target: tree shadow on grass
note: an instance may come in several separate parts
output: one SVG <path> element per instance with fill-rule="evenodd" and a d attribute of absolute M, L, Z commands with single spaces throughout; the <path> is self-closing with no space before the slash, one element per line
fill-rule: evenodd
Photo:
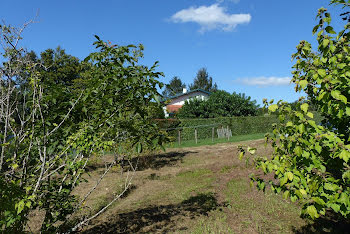
<path fill-rule="evenodd" d="M 300 228 L 293 228 L 293 232 L 297 234 L 308 233 L 333 233 L 346 234 L 350 234 L 350 220 L 347 220 L 340 216 L 332 212 L 327 212 L 325 216 L 319 218 L 311 223 L 304 226 Z"/>
<path fill-rule="evenodd" d="M 134 168 L 137 164 L 137 171 L 141 171 L 147 169 L 155 169 L 157 170 L 165 166 L 175 166 L 178 162 L 182 162 L 184 156 L 190 153 L 198 153 L 193 151 L 187 151 L 185 152 L 169 152 L 157 154 L 153 154 L 145 155 L 133 158 L 129 160 L 127 159 L 119 159 L 118 164 L 120 164 L 124 171 L 130 170 L 130 163 Z M 97 162 L 92 163 L 86 167 L 86 171 L 93 171 L 102 168 L 106 168 L 106 162 Z M 111 163 L 114 159 L 113 157 L 109 157 L 109 160 L 107 160 L 107 163 Z"/>
<path fill-rule="evenodd" d="M 110 217 L 108 221 L 93 227 L 83 232 L 87 234 L 98 233 L 152 233 L 161 230 L 162 233 L 172 232 L 177 230 L 177 224 L 185 217 L 192 219 L 201 215 L 208 215 L 208 211 L 214 210 L 221 206 L 217 201 L 213 193 L 201 193 L 186 200 L 178 204 L 153 206 L 125 213 L 118 214 L 114 217 Z"/>
<path fill-rule="evenodd" d="M 157 170 L 165 166 L 173 166 L 177 164 L 178 162 L 182 162 L 184 157 L 188 154 L 191 153 L 198 153 L 196 152 L 191 151 L 188 151 L 184 152 L 168 152 L 160 154 L 155 154 L 144 156 L 139 157 L 138 159 L 136 158 L 131 159 L 131 165 L 135 165 L 137 161 L 137 170 L 140 171 L 147 169 L 155 169 Z"/>

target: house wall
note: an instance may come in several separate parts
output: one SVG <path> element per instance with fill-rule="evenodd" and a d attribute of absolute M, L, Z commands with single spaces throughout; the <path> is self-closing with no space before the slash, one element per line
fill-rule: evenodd
<path fill-rule="evenodd" d="M 202 92 L 193 92 L 179 97 L 172 100 L 168 105 L 180 105 L 182 106 L 185 102 L 185 101 L 190 99 L 193 98 L 197 98 L 203 100 L 207 100 L 209 96 L 209 95 Z"/>
<path fill-rule="evenodd" d="M 163 107 L 163 111 L 166 119 L 167 118 L 169 117 L 169 113 L 167 111 L 166 106 Z"/>

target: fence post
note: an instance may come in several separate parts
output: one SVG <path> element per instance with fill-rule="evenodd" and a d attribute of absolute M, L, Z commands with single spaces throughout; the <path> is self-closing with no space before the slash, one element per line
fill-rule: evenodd
<path fill-rule="evenodd" d="M 214 142 L 214 126 L 212 129 L 212 142 Z"/>
<path fill-rule="evenodd" d="M 197 134 L 197 129 L 195 127 L 195 143 L 197 144 L 198 143 Z"/>
<path fill-rule="evenodd" d="M 178 132 L 178 144 L 181 145 L 181 133 L 179 129 Z"/>
<path fill-rule="evenodd" d="M 229 141 L 229 137 L 230 139 L 229 134 L 229 127 L 227 125 L 227 132 L 226 130 L 227 136 L 228 141 Z"/>

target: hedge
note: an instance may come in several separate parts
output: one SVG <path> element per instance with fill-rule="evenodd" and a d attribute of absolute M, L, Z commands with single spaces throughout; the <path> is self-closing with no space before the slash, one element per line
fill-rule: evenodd
<path fill-rule="evenodd" d="M 183 130 L 181 132 L 181 138 L 185 140 L 189 140 L 194 139 L 194 130 L 193 126 L 197 126 L 197 136 L 199 139 L 210 138 L 212 137 L 212 128 L 214 128 L 214 137 L 217 138 L 217 128 L 228 128 L 232 131 L 232 135 L 244 135 L 256 133 L 266 133 L 272 130 L 272 124 L 276 122 L 277 118 L 274 116 L 249 116 L 247 117 L 233 117 L 223 118 L 201 119 L 180 119 L 180 123 L 179 127 L 183 127 Z"/>
<path fill-rule="evenodd" d="M 197 135 L 198 139 L 212 138 L 212 130 L 214 127 L 214 137 L 217 138 L 217 129 L 222 127 L 231 129 L 233 135 L 244 135 L 256 133 L 264 133 L 268 132 L 272 130 L 272 123 L 276 122 L 277 120 L 275 116 L 251 116 L 247 117 L 233 117 L 219 118 L 197 119 L 167 119 L 163 120 L 159 119 L 155 121 L 161 129 L 166 130 L 169 135 L 175 140 L 177 140 L 179 130 L 181 134 L 181 139 L 184 141 L 188 140 L 192 140 L 195 138 L 194 133 L 197 128 Z"/>
<path fill-rule="evenodd" d="M 172 137 L 172 141 L 176 141 L 178 137 L 178 132 L 180 131 L 182 141 L 191 140 L 195 140 L 195 128 L 197 131 L 197 135 L 198 139 L 204 139 L 212 137 L 212 130 L 214 127 L 214 137 L 217 138 L 217 128 L 229 128 L 232 132 L 232 136 L 239 135 L 245 135 L 259 133 L 266 133 L 272 131 L 272 124 L 278 122 L 277 116 L 273 115 L 266 115 L 264 116 L 257 116 L 235 117 L 210 118 L 202 119 L 199 118 L 195 119 L 158 119 L 154 121 L 159 125 L 159 127 L 164 130 Z M 318 113 L 314 111 L 314 120 L 318 123 L 320 123 L 322 119 Z"/>

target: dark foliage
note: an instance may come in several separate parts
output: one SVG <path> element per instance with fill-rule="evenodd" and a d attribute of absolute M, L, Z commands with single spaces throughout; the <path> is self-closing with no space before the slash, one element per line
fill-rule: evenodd
<path fill-rule="evenodd" d="M 214 118 L 221 117 L 244 116 L 257 116 L 259 107 L 254 99 L 252 102 L 251 97 L 248 97 L 243 94 L 239 94 L 235 93 L 231 94 L 225 91 L 221 90 L 215 92 L 210 96 L 208 100 L 203 101 L 198 99 L 193 99 L 185 103 L 179 111 L 178 116 L 180 118 Z"/>
<path fill-rule="evenodd" d="M 167 98 L 175 95 L 179 93 L 182 93 L 183 89 L 186 88 L 186 84 L 182 82 L 180 78 L 176 76 L 170 80 L 169 84 L 165 85 L 165 89 L 163 90 L 162 95 L 165 98 Z"/>
<path fill-rule="evenodd" d="M 201 89 L 206 91 L 213 92 L 218 90 L 217 84 L 215 82 L 213 85 L 213 80 L 211 76 L 210 78 L 206 68 L 202 68 L 198 71 L 193 83 L 189 85 L 190 90 Z"/>

